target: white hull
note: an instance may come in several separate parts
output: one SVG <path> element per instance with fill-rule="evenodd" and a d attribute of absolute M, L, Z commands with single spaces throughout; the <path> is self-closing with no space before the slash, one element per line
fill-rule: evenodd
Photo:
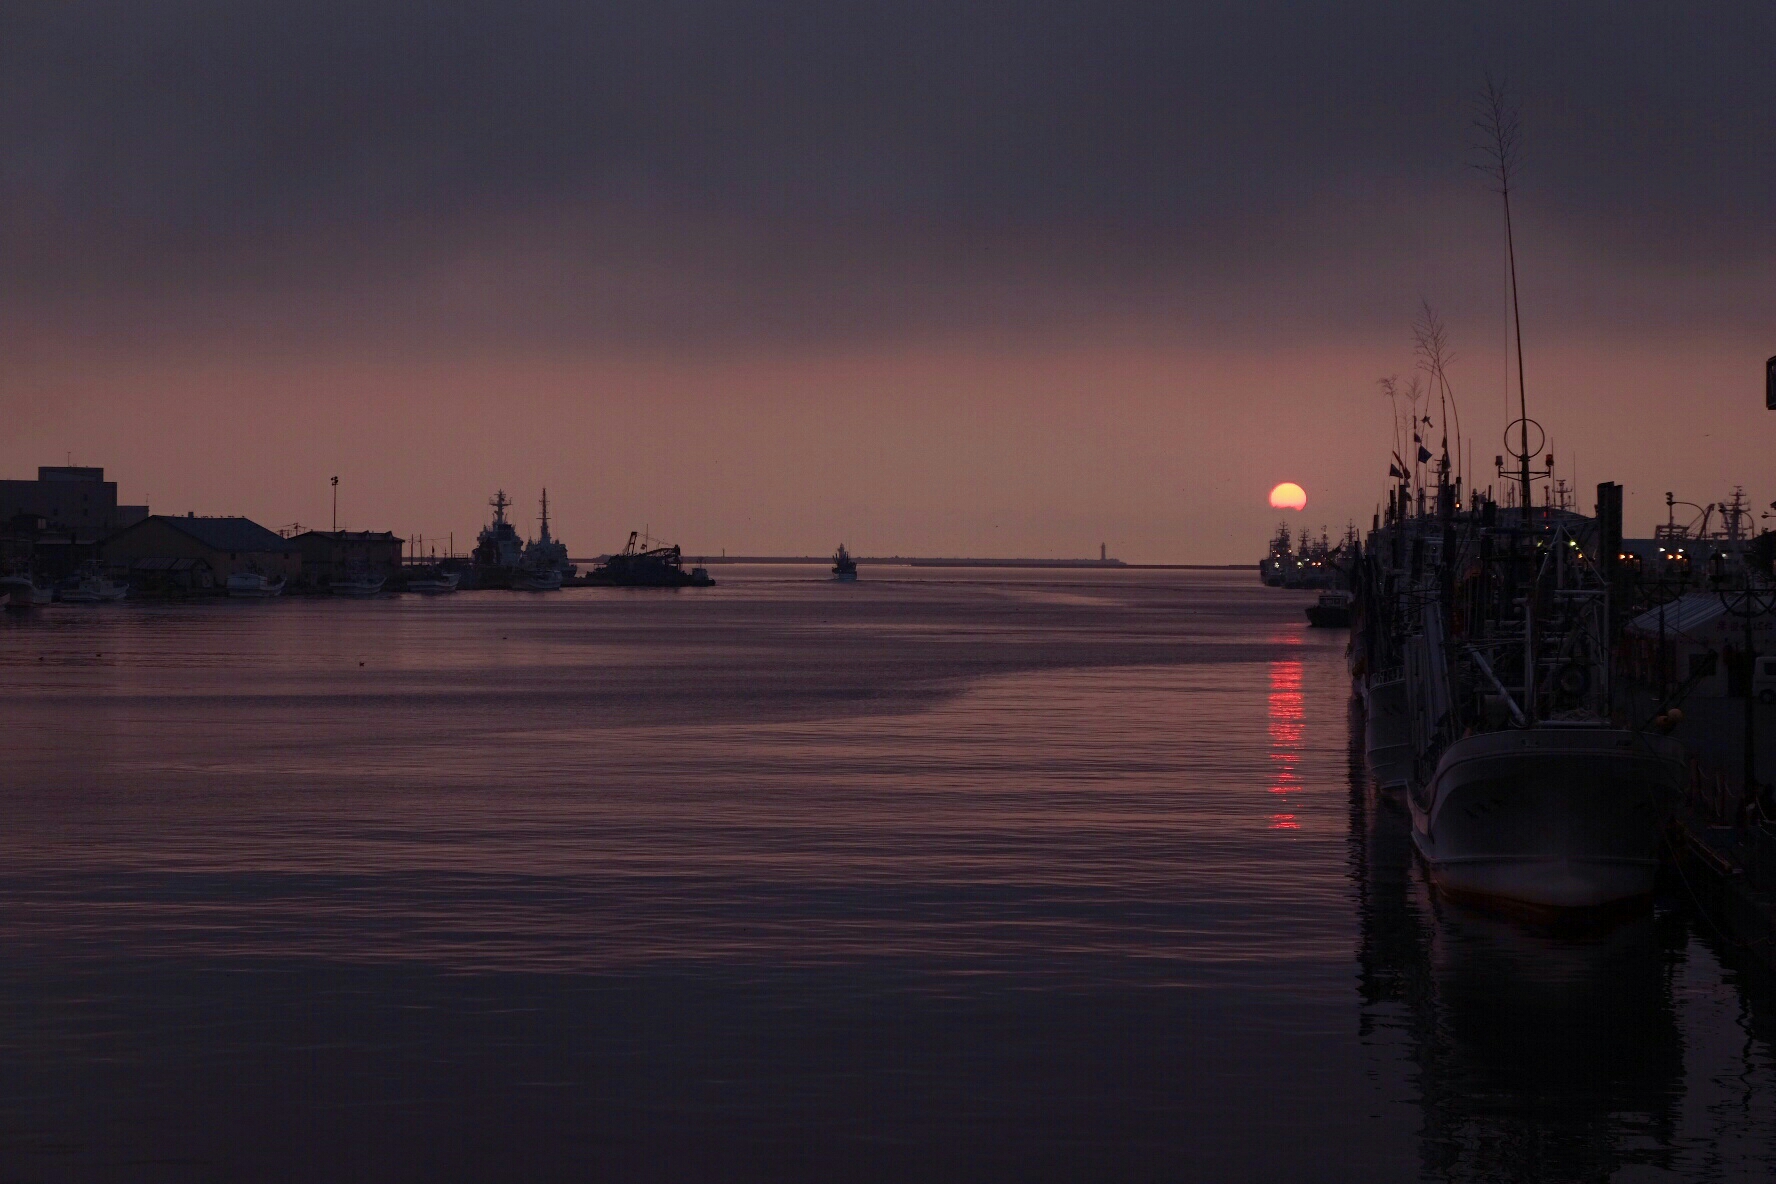
<path fill-rule="evenodd" d="M 409 580 L 406 586 L 407 591 L 424 595 L 435 595 L 452 593 L 457 590 L 459 580 L 457 576 L 452 575 L 441 578 L 428 578 Z"/>
<path fill-rule="evenodd" d="M 52 589 L 46 586 L 40 586 L 23 577 L 10 577 L 5 579 L 0 579 L 0 594 L 7 596 L 5 607 L 10 610 L 21 611 L 50 603 L 53 596 Z"/>
<path fill-rule="evenodd" d="M 562 586 L 562 577 L 559 571 L 550 570 L 520 574 L 514 577 L 512 585 L 513 590 L 539 592 L 560 590 Z"/>
<path fill-rule="evenodd" d="M 1366 687 L 1365 754 L 1372 777 L 1383 789 L 1398 789 L 1409 783 L 1414 763 L 1414 752 L 1411 740 L 1411 723 L 1406 696 L 1406 685 L 1403 678 L 1370 684 Z"/>
<path fill-rule="evenodd" d="M 237 574 L 229 577 L 226 588 L 228 595 L 233 598 L 271 598 L 280 596 L 286 586 L 283 580 L 272 581 L 257 575 Z"/>
<path fill-rule="evenodd" d="M 361 598 L 375 596 L 382 591 L 385 580 L 380 578 L 371 579 L 336 581 L 329 586 L 332 594 Z"/>
<path fill-rule="evenodd" d="M 1614 729 L 1543 726 L 1481 734 L 1456 741 L 1444 753 L 1428 785 L 1414 788 L 1411 799 L 1415 845 L 1439 887 L 1455 895 L 1491 898 L 1546 909 L 1594 908 L 1650 895 L 1653 890 L 1661 822 L 1680 791 L 1685 769 L 1681 745 L 1669 738 Z"/>
<path fill-rule="evenodd" d="M 107 585 L 99 588 L 79 588 L 65 590 L 59 593 L 58 598 L 62 603 L 109 603 L 123 600 L 127 593 L 127 585 Z"/>

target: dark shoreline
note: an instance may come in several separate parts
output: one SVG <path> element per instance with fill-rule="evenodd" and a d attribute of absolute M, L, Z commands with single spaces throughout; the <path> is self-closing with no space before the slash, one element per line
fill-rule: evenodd
<path fill-rule="evenodd" d="M 1253 570 L 1256 564 L 1152 564 L 1130 563 L 1119 560 L 1004 558 L 962 558 L 878 557 L 859 556 L 856 561 L 861 565 L 919 567 L 1053 568 L 1074 569 L 1223 570 Z M 826 565 L 832 562 L 831 556 L 697 556 L 693 562 L 701 565 L 734 564 L 777 565 Z M 574 563 L 595 562 L 575 558 Z"/>

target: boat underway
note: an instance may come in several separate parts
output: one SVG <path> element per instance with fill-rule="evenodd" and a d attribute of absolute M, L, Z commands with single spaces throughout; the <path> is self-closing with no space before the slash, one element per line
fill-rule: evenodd
<path fill-rule="evenodd" d="M 265 573 L 254 569 L 248 569 L 231 574 L 226 581 L 226 595 L 236 598 L 272 598 L 281 595 L 285 588 L 285 580 L 281 577 L 274 579 Z"/>
<path fill-rule="evenodd" d="M 834 556 L 834 564 L 832 568 L 833 578 L 838 581 L 855 581 L 858 577 L 858 570 L 856 561 L 849 553 L 846 547 L 841 542 Z"/>

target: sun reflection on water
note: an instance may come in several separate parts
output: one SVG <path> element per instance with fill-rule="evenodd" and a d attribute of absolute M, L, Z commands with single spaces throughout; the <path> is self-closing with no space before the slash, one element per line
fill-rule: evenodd
<path fill-rule="evenodd" d="M 1268 731 L 1271 747 L 1269 755 L 1273 768 L 1269 793 L 1285 797 L 1301 785 L 1297 770 L 1301 753 L 1304 728 L 1303 663 L 1298 657 L 1274 660 L 1269 668 Z M 1286 812 L 1272 814 L 1271 829 L 1300 829 L 1295 814 Z M 1299 636 L 1290 635 L 1289 640 L 1298 645 Z"/>

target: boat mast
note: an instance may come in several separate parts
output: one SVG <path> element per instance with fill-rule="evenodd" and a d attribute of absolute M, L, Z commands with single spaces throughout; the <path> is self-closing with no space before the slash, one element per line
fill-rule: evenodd
<path fill-rule="evenodd" d="M 1519 452 L 1520 518 L 1526 537 L 1533 538 L 1531 474 L 1520 309 L 1514 250 L 1514 234 L 1509 201 L 1509 185 L 1519 160 L 1519 120 L 1516 110 L 1508 104 L 1504 91 L 1489 75 L 1484 82 L 1477 125 L 1483 137 L 1480 149 L 1486 159 L 1483 167 L 1497 181 L 1504 212 L 1507 241 L 1507 257 L 1520 403 L 1520 447 Z M 1528 557 L 1531 581 L 1526 590 L 1524 618 L 1524 715 L 1532 723 L 1535 715 L 1535 667 L 1534 614 L 1536 566 L 1533 544 Z"/>

